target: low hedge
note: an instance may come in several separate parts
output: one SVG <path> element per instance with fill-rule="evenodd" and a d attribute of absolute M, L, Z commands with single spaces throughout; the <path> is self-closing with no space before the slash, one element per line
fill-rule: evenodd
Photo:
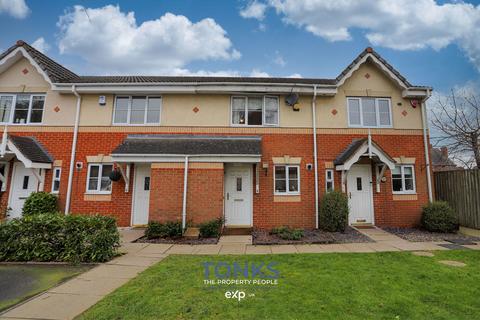
<path fill-rule="evenodd" d="M 89 262 L 102 262 L 110 260 L 117 254 L 116 249 L 119 245 L 119 235 L 114 218 L 102 216 L 91 216 L 73 215 L 65 216 L 57 214 L 34 214 L 0 224 L 0 261 L 68 262 L 72 263 Z"/>
<path fill-rule="evenodd" d="M 300 240 L 304 235 L 304 231 L 301 229 L 294 229 L 287 226 L 283 226 L 281 227 L 275 228 L 270 231 L 270 234 L 276 235 L 279 237 L 284 240 Z"/>
<path fill-rule="evenodd" d="M 429 231 L 434 232 L 440 232 L 444 233 L 455 232 L 459 226 L 458 221 L 453 210 L 447 202 L 441 201 L 435 201 L 424 206 L 422 210 L 422 227 Z"/>
<path fill-rule="evenodd" d="M 346 195 L 340 192 L 336 191 L 332 191 L 324 195 L 321 201 L 319 211 L 319 224 L 320 228 L 326 231 L 333 232 L 344 232 L 348 224 L 348 218 L 349 212 L 348 199 Z"/>
<path fill-rule="evenodd" d="M 170 221 L 162 223 L 155 221 L 150 221 L 145 232 L 145 236 L 149 239 L 162 238 L 178 238 L 182 236 L 182 225 L 181 221 Z"/>
<path fill-rule="evenodd" d="M 200 224 L 199 227 L 200 237 L 205 238 L 217 238 L 219 237 L 221 232 L 221 228 L 223 224 L 223 220 L 222 218 L 218 218 Z"/>
<path fill-rule="evenodd" d="M 47 192 L 35 192 L 31 193 L 25 201 L 22 211 L 23 216 L 33 215 L 35 214 L 58 213 L 58 206 L 57 204 L 58 200 L 57 196 Z"/>

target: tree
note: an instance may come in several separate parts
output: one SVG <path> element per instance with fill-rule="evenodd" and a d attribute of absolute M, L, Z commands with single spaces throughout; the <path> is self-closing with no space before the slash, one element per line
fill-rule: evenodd
<path fill-rule="evenodd" d="M 452 90 L 451 95 L 443 98 L 439 98 L 431 113 L 432 140 L 434 141 L 436 146 L 443 146 L 447 147 L 452 158 L 465 166 L 470 168 L 475 166 L 480 169 L 480 98 L 474 92 L 456 92 Z"/>

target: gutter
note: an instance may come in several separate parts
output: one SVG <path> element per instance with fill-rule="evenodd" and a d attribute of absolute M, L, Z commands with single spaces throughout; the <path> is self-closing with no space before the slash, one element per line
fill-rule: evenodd
<path fill-rule="evenodd" d="M 81 97 L 76 90 L 75 85 L 72 85 L 71 90 L 77 98 L 76 110 L 73 137 L 71 152 L 71 157 L 70 162 L 68 182 L 66 199 L 65 210 L 65 215 L 68 215 L 70 211 L 71 196 L 72 192 L 72 187 L 74 171 L 74 167 L 78 134 L 79 122 L 81 103 Z"/>
<path fill-rule="evenodd" d="M 431 95 L 431 93 L 430 89 L 427 89 L 427 93 L 426 97 L 422 100 L 421 106 L 422 110 L 422 120 L 423 134 L 424 146 L 425 158 L 427 173 L 427 187 L 428 191 L 429 203 L 433 201 L 432 187 L 431 174 L 431 170 L 429 154 L 429 141 L 427 137 L 427 120 L 426 105 L 425 103 Z"/>
<path fill-rule="evenodd" d="M 312 111 L 313 142 L 314 172 L 315 194 L 315 223 L 317 230 L 319 227 L 319 220 L 318 215 L 319 205 L 318 200 L 319 202 L 318 179 L 318 170 L 317 147 L 317 140 L 316 109 L 317 87 L 317 85 L 314 85 L 313 88 Z"/>

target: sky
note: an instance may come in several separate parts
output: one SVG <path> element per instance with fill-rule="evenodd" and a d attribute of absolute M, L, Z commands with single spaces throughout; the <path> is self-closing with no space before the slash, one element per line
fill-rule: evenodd
<path fill-rule="evenodd" d="M 131 74 L 182 75 L 271 76 L 315 78 L 334 78 L 366 47 L 371 46 L 404 75 L 412 84 L 432 86 L 438 92 L 447 92 L 454 88 L 479 88 L 480 79 L 480 1 L 388 0 L 221 0 L 158 0 L 76 1 L 0 0 L 0 50 L 5 50 L 19 39 L 24 40 L 76 73 L 83 75 Z"/>

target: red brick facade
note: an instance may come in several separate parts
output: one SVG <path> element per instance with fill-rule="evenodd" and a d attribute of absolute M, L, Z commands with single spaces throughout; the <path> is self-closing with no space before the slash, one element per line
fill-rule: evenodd
<path fill-rule="evenodd" d="M 307 170 L 307 164 L 313 164 L 313 140 L 311 134 L 282 134 L 270 133 L 262 135 L 262 161 L 259 165 L 259 193 L 255 192 L 255 181 L 253 181 L 253 226 L 260 228 L 270 228 L 283 225 L 308 228 L 315 228 L 314 179 L 314 170 Z M 381 182 L 381 189 L 379 193 L 373 187 L 373 193 L 375 224 L 381 226 L 412 226 L 419 223 L 421 208 L 428 200 L 423 140 L 422 135 L 373 135 L 373 140 L 387 153 L 392 157 L 403 157 L 415 158 L 415 168 L 417 200 L 393 200 L 390 171 L 386 171 L 386 182 Z M 89 214 L 100 213 L 114 216 L 120 226 L 129 226 L 131 222 L 133 178 L 130 183 L 130 190 L 126 194 L 123 180 L 113 182 L 111 198 L 100 201 L 93 201 L 85 197 L 87 173 L 87 156 L 107 155 L 126 138 L 127 133 L 105 132 L 80 132 L 78 141 L 76 161 L 83 161 L 83 168 L 74 172 L 71 206 L 71 212 Z M 187 209 L 187 220 L 195 224 L 218 217 L 223 216 L 224 172 L 222 168 L 195 168 L 189 170 Z M 152 168 L 151 175 L 150 208 L 150 219 L 163 221 L 181 218 L 182 208 L 183 182 L 183 166 L 174 168 Z M 301 157 L 300 170 L 300 195 L 295 202 L 274 198 L 273 174 L 275 169 L 271 157 L 282 157 L 286 155 L 293 157 Z M 14 135 L 35 136 L 49 152 L 55 160 L 62 160 L 62 169 L 59 198 L 61 207 L 64 209 L 67 186 L 72 138 L 72 132 L 15 132 Z M 329 164 L 356 138 L 362 138 L 366 135 L 336 134 L 318 134 L 318 145 L 319 192 L 321 196 L 325 191 L 325 166 Z M 51 191 L 51 170 L 47 170 L 45 181 L 45 191 Z M 340 173 L 335 171 L 335 189 L 341 189 Z M 9 189 L 0 195 L 0 203 L 6 206 Z M 263 168 L 263 163 L 268 163 L 268 169 Z M 130 175 L 134 177 L 134 165 Z"/>

